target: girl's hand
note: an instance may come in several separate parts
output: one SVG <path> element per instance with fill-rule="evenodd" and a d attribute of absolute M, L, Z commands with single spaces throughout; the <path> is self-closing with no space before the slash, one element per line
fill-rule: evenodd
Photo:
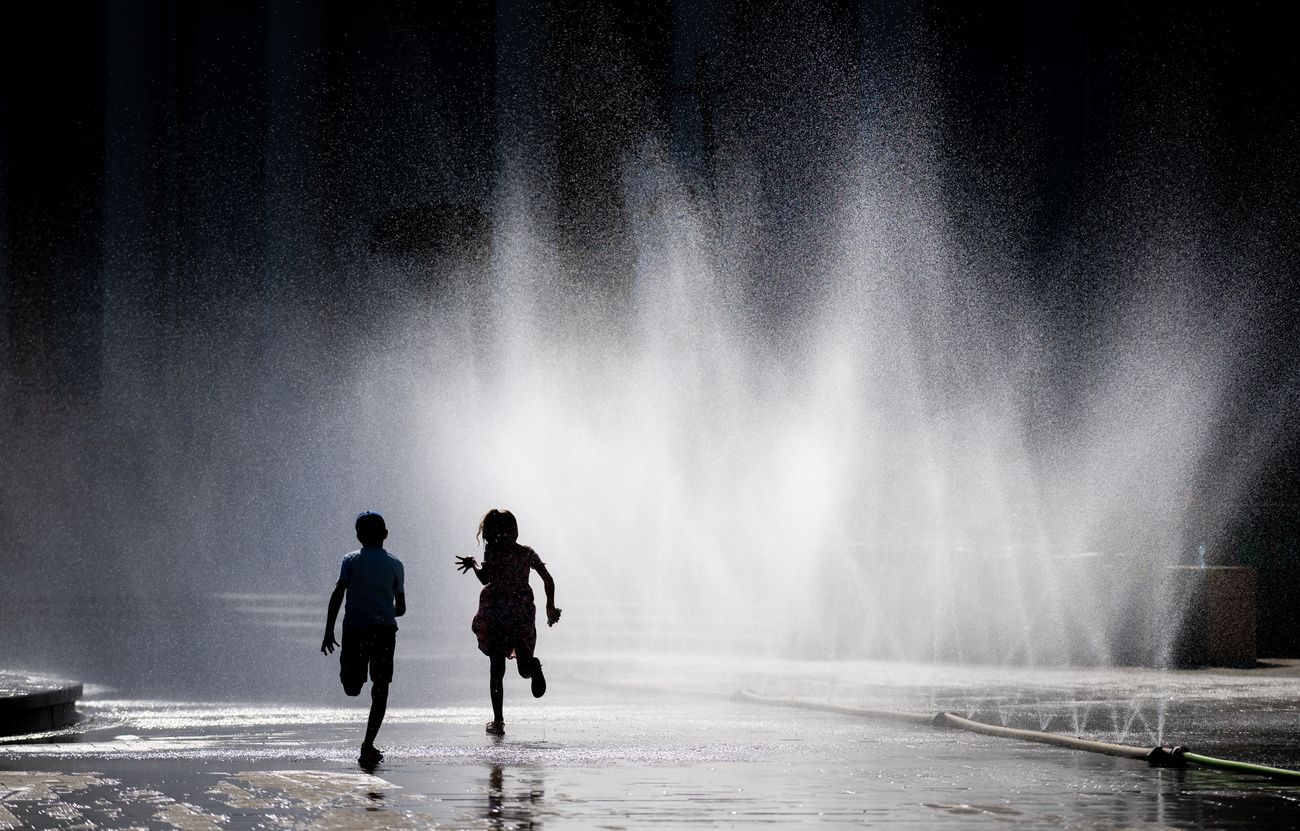
<path fill-rule="evenodd" d="M 457 567 L 461 573 L 468 573 L 469 571 L 478 567 L 476 560 L 472 557 L 457 557 Z"/>
<path fill-rule="evenodd" d="M 547 612 L 547 626 L 553 626 L 560 618 L 562 610 L 551 605 L 548 605 Z"/>

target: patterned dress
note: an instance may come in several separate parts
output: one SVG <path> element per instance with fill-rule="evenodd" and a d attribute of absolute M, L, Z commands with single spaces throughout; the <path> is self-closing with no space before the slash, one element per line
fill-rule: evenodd
<path fill-rule="evenodd" d="M 481 572 L 489 580 L 481 590 L 478 610 L 471 627 L 477 638 L 480 651 L 489 656 L 502 655 L 513 658 L 518 647 L 526 647 L 530 652 L 534 649 L 537 635 L 535 622 L 536 610 L 533 592 L 528 582 L 531 570 L 545 565 L 531 548 L 511 542 L 489 542 L 485 547 Z"/>

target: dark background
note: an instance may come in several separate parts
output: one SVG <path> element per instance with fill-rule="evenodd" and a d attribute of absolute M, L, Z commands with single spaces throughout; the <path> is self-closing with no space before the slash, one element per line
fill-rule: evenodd
<path fill-rule="evenodd" d="M 756 246 L 763 253 L 734 287 L 776 345 L 799 329 L 815 250 L 828 244 L 820 217 L 844 177 L 839 150 L 865 123 L 898 140 L 898 122 L 922 115 L 947 221 L 992 267 L 981 292 L 1049 310 L 1054 324 L 1046 417 L 1069 417 L 1123 300 L 1148 288 L 1116 276 L 1115 264 L 1172 235 L 1192 239 L 1200 274 L 1180 288 L 1193 304 L 1250 321 L 1214 440 L 1187 498 L 1203 521 L 1188 530 L 1188 551 L 1205 539 L 1212 562 L 1260 568 L 1260 655 L 1300 656 L 1294 586 L 1300 569 L 1300 472 L 1296 465 L 1296 213 L 1300 76 L 1282 12 L 1243 3 L 1208 11 L 1173 3 L 507 2 L 491 3 L 144 2 L 9 4 L 0 11 L 0 430 L 5 446 L 0 502 L 4 571 L 58 590 L 52 563 L 75 563 L 82 578 L 144 596 L 149 580 L 186 581 L 220 568 L 220 549 L 255 544 L 296 556 L 279 538 L 301 518 L 284 512 L 279 495 L 302 484 L 300 431 L 340 375 L 385 328 L 361 313 L 377 292 L 413 303 L 482 287 L 447 284 L 446 258 L 482 262 L 502 200 L 524 200 L 575 265 L 575 291 L 625 299 L 629 243 L 622 227 L 622 162 L 653 141 L 687 171 L 701 201 L 724 186 L 725 160 L 744 156 L 760 171 Z M 375 262 L 402 264 L 396 286 L 369 283 Z M 206 542 L 156 561 L 179 529 Z M 194 532 L 193 517 L 238 517 L 232 523 Z"/>

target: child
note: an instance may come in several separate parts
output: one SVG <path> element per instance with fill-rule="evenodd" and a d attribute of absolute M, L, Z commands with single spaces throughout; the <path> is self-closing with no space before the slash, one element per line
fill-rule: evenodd
<path fill-rule="evenodd" d="M 357 516 L 355 523 L 356 536 L 363 548 L 344 556 L 338 581 L 329 601 L 326 627 L 321 652 L 330 655 L 338 644 L 334 638 L 335 619 L 346 595 L 346 609 L 343 625 L 343 641 L 340 656 L 340 679 L 348 696 L 359 696 L 368 674 L 372 683 L 372 701 L 367 727 L 358 762 L 364 767 L 373 767 L 383 759 L 383 754 L 375 748 L 374 741 L 385 714 L 389 685 L 392 679 L 397 617 L 406 613 L 403 564 L 381 547 L 388 534 L 383 517 L 376 512 L 366 511 Z"/>
<path fill-rule="evenodd" d="M 542 579 L 547 598 L 547 622 L 550 627 L 559 620 L 561 612 L 554 604 L 554 583 L 544 564 L 532 549 L 517 543 L 518 529 L 515 517 L 508 511 L 493 509 L 482 518 L 477 535 L 485 541 L 484 561 L 481 566 L 471 557 L 457 557 L 457 566 L 463 574 L 472 569 L 484 587 L 480 594 L 479 608 L 471 627 L 477 637 L 480 650 L 490 658 L 490 691 L 494 720 L 486 724 L 486 733 L 499 736 L 505 734 L 502 710 L 505 663 L 508 658 L 517 658 L 519 675 L 531 679 L 532 694 L 537 698 L 545 694 L 546 686 L 540 662 L 533 656 L 536 640 L 534 595 L 528 581 L 531 569 L 536 569 Z"/>

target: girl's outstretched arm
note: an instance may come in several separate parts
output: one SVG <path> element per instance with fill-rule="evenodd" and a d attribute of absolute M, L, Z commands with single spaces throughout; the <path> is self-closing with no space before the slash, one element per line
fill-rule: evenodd
<path fill-rule="evenodd" d="M 457 563 L 456 567 L 463 573 L 473 570 L 480 583 L 485 585 L 490 582 L 490 577 L 485 568 L 481 567 L 473 557 L 457 557 Z"/>
<path fill-rule="evenodd" d="M 555 588 L 553 579 L 547 570 L 544 564 L 539 563 L 534 566 L 542 579 L 547 599 L 546 609 L 548 626 L 552 626 L 559 620 L 562 610 L 556 607 L 554 599 Z"/>

